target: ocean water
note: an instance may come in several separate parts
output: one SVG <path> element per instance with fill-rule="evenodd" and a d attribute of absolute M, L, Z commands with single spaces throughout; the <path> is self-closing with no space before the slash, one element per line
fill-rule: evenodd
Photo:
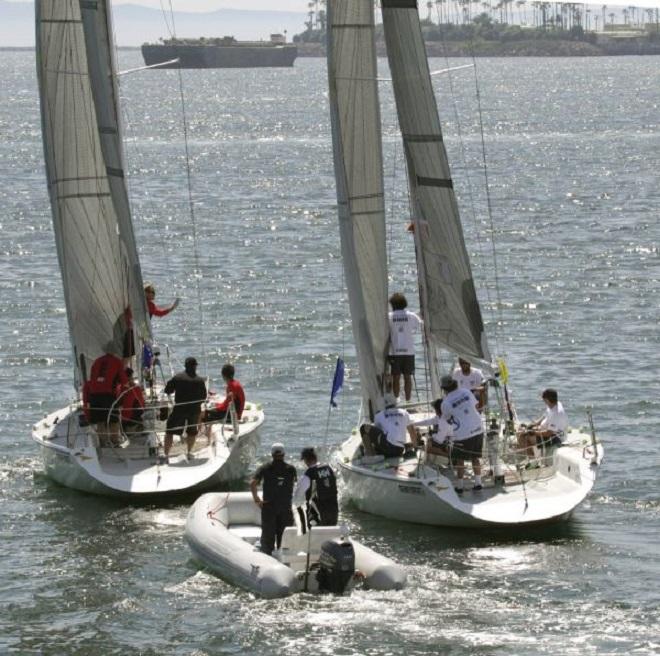
<path fill-rule="evenodd" d="M 0 68 L 0 376 L 0 654 L 139 654 L 150 655 L 281 654 L 310 650 L 322 654 L 660 654 L 660 495 L 658 489 L 658 298 L 660 290 L 660 58 L 487 59 L 476 62 L 492 215 L 489 219 L 481 155 L 482 136 L 473 70 L 434 78 L 468 242 L 493 349 L 507 357 L 518 414 L 530 418 L 541 412 L 540 390 L 556 386 L 574 425 L 585 425 L 585 409 L 592 405 L 596 428 L 607 449 L 595 492 L 564 526 L 501 532 L 476 532 L 396 523 L 343 507 L 342 516 L 360 540 L 408 566 L 410 585 L 401 592 L 359 591 L 346 598 L 300 596 L 278 601 L 262 601 L 198 569 L 181 537 L 190 499 L 164 505 L 132 504 L 84 495 L 58 486 L 45 478 L 29 429 L 38 417 L 63 405 L 73 394 L 70 350 L 45 182 L 33 53 L 3 53 Z M 217 389 L 221 364 L 233 360 L 249 396 L 265 406 L 261 458 L 272 441 L 283 441 L 294 456 L 304 444 L 338 444 L 350 430 L 358 412 L 357 374 L 339 251 L 324 60 L 302 59 L 290 70 L 186 71 L 182 74 L 189 138 L 194 219 L 189 212 L 178 74 L 173 71 L 144 71 L 121 79 L 130 190 L 145 277 L 157 285 L 159 303 L 182 297 L 180 309 L 154 325 L 160 343 L 169 347 L 176 368 L 187 354 L 202 357 Z M 390 88 L 382 84 L 391 286 L 415 298 L 412 244 L 406 230 L 405 173 Z M 347 358 L 347 385 L 326 433 L 328 398 L 336 355 Z M 121 68 L 140 66 L 139 52 L 120 52 Z M 495 264 L 488 240 L 492 229 L 497 247 Z"/>

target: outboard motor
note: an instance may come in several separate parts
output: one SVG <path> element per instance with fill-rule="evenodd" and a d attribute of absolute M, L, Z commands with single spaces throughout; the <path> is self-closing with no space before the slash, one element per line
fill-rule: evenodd
<path fill-rule="evenodd" d="M 319 591 L 326 591 L 335 594 L 343 594 L 355 573 L 355 553 L 353 545 L 350 541 L 339 539 L 324 541 L 321 547 L 319 562 L 319 570 L 317 574 L 317 579 L 319 586 Z"/>

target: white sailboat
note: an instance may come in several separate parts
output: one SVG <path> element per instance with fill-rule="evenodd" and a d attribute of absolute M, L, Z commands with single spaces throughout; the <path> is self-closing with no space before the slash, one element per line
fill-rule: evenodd
<path fill-rule="evenodd" d="M 460 221 L 420 25 L 416 0 L 382 0 L 383 27 L 407 166 L 425 346 L 431 398 L 411 410 L 428 417 L 429 401 L 440 396 L 439 349 L 488 366 L 491 360 Z M 383 407 L 388 341 L 385 223 L 378 83 L 374 37 L 374 13 L 372 0 L 328 0 L 328 63 L 331 115 L 341 243 L 363 399 L 360 422 L 369 420 Z M 357 428 L 340 449 L 338 461 L 345 483 L 344 495 L 361 510 L 389 518 L 425 524 L 470 527 L 529 524 L 567 519 L 592 489 L 604 451 L 592 431 L 590 435 L 577 430 L 568 431 L 565 444 L 544 455 L 540 469 L 521 470 L 515 435 L 516 419 L 500 384 L 490 393 L 502 402 L 487 413 L 488 434 L 483 489 L 459 495 L 455 490 L 455 474 L 447 460 L 389 458 L 377 462 L 361 455 L 361 439 Z"/>
<path fill-rule="evenodd" d="M 37 61 L 47 179 L 74 360 L 75 387 L 79 395 L 93 363 L 110 343 L 114 354 L 121 356 L 126 339 L 131 339 L 137 353 L 152 340 L 127 192 L 119 114 L 111 12 L 108 0 L 40 0 L 36 1 Z M 156 384 L 149 393 L 144 416 L 144 431 L 124 438 L 120 446 L 102 447 L 94 429 L 86 423 L 79 399 L 49 415 L 33 426 L 32 436 L 40 447 L 47 475 L 63 485 L 88 492 L 111 495 L 163 495 L 201 490 L 242 479 L 258 445 L 258 429 L 265 417 L 257 404 L 247 403 L 241 420 L 211 427 L 209 439 L 199 438 L 191 461 L 176 444 L 167 466 L 158 463 L 157 445 L 165 428 L 158 410 L 169 403 Z"/>

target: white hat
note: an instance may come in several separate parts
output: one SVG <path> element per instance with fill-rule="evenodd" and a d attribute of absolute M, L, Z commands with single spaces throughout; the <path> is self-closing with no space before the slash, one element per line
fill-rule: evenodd
<path fill-rule="evenodd" d="M 397 400 L 395 396 L 391 393 L 385 393 L 384 396 L 384 401 L 385 407 L 389 407 L 396 406 L 397 402 Z"/>
<path fill-rule="evenodd" d="M 271 455 L 275 455 L 277 454 L 284 455 L 285 453 L 284 445 L 281 443 L 277 442 L 272 444 L 271 449 Z"/>

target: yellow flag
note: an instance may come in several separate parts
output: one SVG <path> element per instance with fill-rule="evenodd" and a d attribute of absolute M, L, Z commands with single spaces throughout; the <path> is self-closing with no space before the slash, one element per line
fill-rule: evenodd
<path fill-rule="evenodd" d="M 505 360 L 502 358 L 498 358 L 497 361 L 499 369 L 500 377 L 501 382 L 506 385 L 508 382 L 509 374 L 507 366 Z"/>

